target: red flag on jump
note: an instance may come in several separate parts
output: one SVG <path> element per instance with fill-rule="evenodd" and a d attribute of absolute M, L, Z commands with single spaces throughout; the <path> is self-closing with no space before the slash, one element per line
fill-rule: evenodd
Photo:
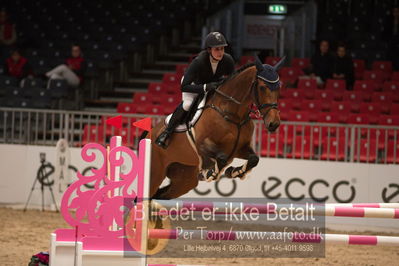
<path fill-rule="evenodd" d="M 119 129 L 123 128 L 122 127 L 122 116 L 120 115 L 117 116 L 109 118 L 106 120 L 106 124 L 109 125 L 113 126 Z"/>
<path fill-rule="evenodd" d="M 141 120 L 134 122 L 133 125 L 134 126 L 139 128 L 150 132 L 151 130 L 151 118 L 149 117 L 147 118 L 145 118 Z"/>

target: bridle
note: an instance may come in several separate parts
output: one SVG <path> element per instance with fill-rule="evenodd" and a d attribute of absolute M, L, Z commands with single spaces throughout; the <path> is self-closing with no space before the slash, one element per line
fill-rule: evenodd
<path fill-rule="evenodd" d="M 258 88 L 257 90 L 258 84 L 259 79 L 269 82 L 266 79 L 258 75 L 257 73 L 254 80 L 251 85 L 251 87 L 247 95 L 240 101 L 234 98 L 234 97 L 223 92 L 217 88 L 213 97 L 217 94 L 221 95 L 223 97 L 227 100 L 232 102 L 238 105 L 243 105 L 243 102 L 248 98 L 251 93 L 254 95 L 255 103 L 257 110 L 255 111 L 250 108 L 243 120 L 237 122 L 231 118 L 229 114 L 222 110 L 217 106 L 212 103 L 212 104 L 205 105 L 202 109 L 204 110 L 210 108 L 214 110 L 222 116 L 224 120 L 237 126 L 237 136 L 233 147 L 230 153 L 227 158 L 230 160 L 234 153 L 238 145 L 241 133 L 241 127 L 243 126 L 252 119 L 250 115 L 251 113 L 255 113 L 258 117 L 260 113 L 261 115 L 261 111 L 266 108 L 270 108 L 262 115 L 263 120 L 269 112 L 273 109 L 278 110 L 278 103 L 274 102 L 275 103 L 270 103 L 260 104 L 259 97 Z M 190 126 L 188 132 L 191 139 L 195 144 L 195 138 L 192 133 Z"/>
<path fill-rule="evenodd" d="M 258 81 L 259 79 L 265 81 L 266 83 L 269 82 L 269 81 L 262 77 L 257 74 L 254 80 L 251 85 L 251 87 L 248 94 L 246 95 L 242 101 L 245 101 L 250 94 L 252 93 L 254 96 L 256 109 L 255 111 L 251 109 L 248 113 L 248 118 L 250 113 L 255 113 L 257 117 L 260 117 L 260 113 L 261 114 L 263 109 L 268 108 L 268 110 L 263 114 L 261 116 L 264 120 L 267 115 L 272 109 L 279 110 L 278 108 L 278 104 L 277 102 L 261 104 L 259 98 L 259 93 L 257 88 L 258 86 Z M 223 97 L 229 101 L 230 101 L 238 105 L 242 105 L 243 103 L 242 102 L 227 94 L 221 91 L 217 88 L 215 92 Z M 209 105 L 210 108 L 214 109 L 220 113 L 224 118 L 224 119 L 229 122 L 233 122 L 225 117 L 229 117 L 224 112 L 215 106 Z M 250 120 L 246 118 L 245 117 L 244 121 Z"/>

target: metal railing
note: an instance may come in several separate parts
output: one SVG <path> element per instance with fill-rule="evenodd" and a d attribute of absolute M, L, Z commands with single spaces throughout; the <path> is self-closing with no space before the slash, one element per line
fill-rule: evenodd
<path fill-rule="evenodd" d="M 253 145 L 256 153 L 263 157 L 353 162 L 395 164 L 399 164 L 399 126 L 384 126 L 316 123 L 304 122 L 283 122 L 276 133 L 268 133 L 262 121 L 255 119 L 255 130 L 253 136 Z M 109 142 L 111 136 L 116 135 L 122 136 L 123 144 L 136 149 L 142 131 L 132 125 L 133 123 L 146 117 L 152 117 L 153 127 L 165 117 L 136 114 L 123 114 L 123 129 L 118 129 L 106 124 L 106 119 L 115 116 L 115 113 L 86 112 L 30 109 L 0 108 L 0 143 L 14 144 L 45 145 L 54 146 L 60 138 L 67 139 L 71 147 L 80 147 L 89 142 L 96 142 L 104 145 Z"/>

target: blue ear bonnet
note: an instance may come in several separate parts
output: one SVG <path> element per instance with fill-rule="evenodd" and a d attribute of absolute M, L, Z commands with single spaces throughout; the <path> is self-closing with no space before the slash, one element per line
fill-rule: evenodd
<path fill-rule="evenodd" d="M 257 72 L 257 77 L 264 81 L 272 91 L 280 88 L 280 83 L 279 76 L 275 68 L 267 64 L 263 64 L 263 70 Z"/>

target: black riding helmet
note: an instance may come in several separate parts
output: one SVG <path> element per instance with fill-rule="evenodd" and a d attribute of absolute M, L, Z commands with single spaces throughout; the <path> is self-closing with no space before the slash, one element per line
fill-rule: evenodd
<path fill-rule="evenodd" d="M 212 32 L 208 34 L 205 40 L 205 49 L 215 47 L 227 46 L 228 45 L 225 38 L 221 33 L 217 32 Z"/>

